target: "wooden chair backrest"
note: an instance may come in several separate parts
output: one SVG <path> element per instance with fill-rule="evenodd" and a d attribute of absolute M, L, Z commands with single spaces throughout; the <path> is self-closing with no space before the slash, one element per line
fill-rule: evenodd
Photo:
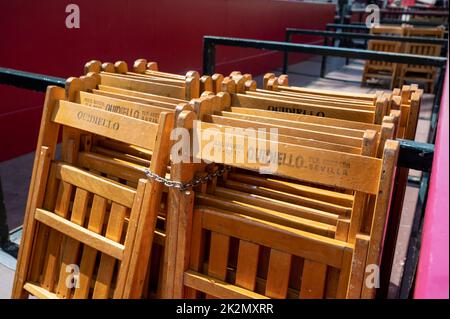
<path fill-rule="evenodd" d="M 378 51 L 385 52 L 400 52 L 401 48 L 401 43 L 392 41 L 376 40 L 369 40 L 368 43 L 368 50 Z M 381 67 L 385 67 L 387 68 L 392 67 L 392 68 L 396 65 L 395 63 L 380 61 L 374 61 L 370 60 L 366 62 L 374 66 Z"/>
<path fill-rule="evenodd" d="M 427 44 L 419 43 L 407 43 L 405 46 L 405 53 L 410 54 L 416 55 L 433 56 L 440 56 L 441 49 L 440 45 Z M 436 69 L 436 67 L 429 66 L 417 65 L 408 64 L 406 67 L 406 70 L 411 69 L 413 69 L 421 71 L 430 71 L 434 69 Z"/>
<path fill-rule="evenodd" d="M 211 297 L 224 298 L 256 298 L 260 299 L 271 298 L 359 298 L 362 282 L 360 271 L 364 268 L 366 251 L 368 244 L 367 238 L 359 239 L 356 246 L 263 221 L 247 216 L 206 207 L 195 208 L 193 216 L 192 242 L 188 267 L 183 276 L 183 285 L 186 289 L 184 297 L 191 298 Z M 262 250 L 270 250 L 269 261 L 261 257 Z M 230 263 L 232 253 L 237 253 L 237 263 Z M 236 242 L 238 247 L 237 251 L 231 251 L 232 242 Z"/>

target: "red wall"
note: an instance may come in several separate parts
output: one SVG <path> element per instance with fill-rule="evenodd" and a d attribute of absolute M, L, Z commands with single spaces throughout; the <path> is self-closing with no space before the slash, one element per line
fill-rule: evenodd
<path fill-rule="evenodd" d="M 324 29 L 326 24 L 333 21 L 335 10 L 334 5 L 270 0 L 198 0 L 194 1 L 174 0 L 161 0 L 157 1 L 139 0 L 128 1 L 122 0 L 44 0 L 21 0 L 5 1 L 0 2 L 0 66 L 50 75 L 65 77 L 81 75 L 84 63 L 92 59 L 112 62 L 121 59 L 130 63 L 140 57 L 159 62 L 160 70 L 181 73 L 194 69 L 200 71 L 202 62 L 202 35 L 212 35 L 284 41 L 284 28 L 289 27 Z M 33 150 L 35 146 L 44 97 L 42 93 L 36 93 L 0 85 L 0 162 Z M 254 74 L 260 74 L 281 66 L 281 54 L 256 50 L 219 47 L 216 56 L 217 72 L 225 73 L 235 69 Z M 67 15 L 65 9 L 70 2 L 80 6 L 80 29 L 66 29 L 65 22 Z M 304 38 L 302 42 L 311 42 L 313 38 Z"/>

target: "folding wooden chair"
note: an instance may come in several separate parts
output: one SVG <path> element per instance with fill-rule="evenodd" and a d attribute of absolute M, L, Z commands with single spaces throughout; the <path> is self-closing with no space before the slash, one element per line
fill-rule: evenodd
<path fill-rule="evenodd" d="M 200 208 L 194 209 L 195 196 L 192 191 L 181 193 L 175 193 L 171 208 L 176 213 L 168 215 L 174 220 L 168 224 L 166 241 L 176 241 L 178 249 L 175 259 L 168 258 L 166 263 L 175 266 L 174 278 L 166 278 L 166 297 L 196 296 L 185 291 L 186 286 L 218 297 L 241 296 L 251 296 L 255 289 L 241 290 L 233 286 L 240 286 L 234 280 L 230 281 L 226 271 L 228 264 L 229 236 L 241 240 L 251 241 L 256 245 L 263 245 L 292 255 L 317 254 L 320 249 L 308 249 L 309 245 L 297 247 L 305 247 L 302 254 L 298 251 L 294 252 L 283 246 L 275 247 L 266 242 L 259 242 L 259 239 L 251 238 L 253 231 L 259 232 L 260 227 L 265 228 L 269 224 L 285 233 L 293 234 L 299 230 L 262 220 L 256 217 L 241 216 L 241 212 L 223 213 L 214 207 L 208 208 L 208 212 Z M 282 162 L 275 174 L 314 183 L 327 184 L 333 187 L 347 188 L 377 195 L 366 263 L 378 265 L 379 261 L 379 254 L 396 155 L 398 150 L 398 142 L 388 141 L 382 159 L 371 158 L 305 147 L 298 145 L 278 144 L 278 153 L 295 154 L 302 154 L 302 158 L 318 158 L 320 162 L 325 161 L 328 154 L 337 163 L 350 163 L 347 174 L 339 179 L 324 172 L 317 172 L 308 165 L 295 168 Z M 194 170 L 186 170 L 182 162 L 172 166 L 174 174 L 184 172 L 179 177 L 179 182 L 185 182 L 193 178 Z M 375 289 L 368 287 L 361 287 L 359 283 L 355 285 L 357 293 L 351 287 L 348 291 L 348 296 L 372 297 Z M 217 285 L 207 277 L 203 276 L 203 264 L 207 262 L 207 276 L 226 282 L 228 287 L 234 291 L 239 290 L 242 294 L 227 294 L 224 289 L 217 292 L 214 287 L 226 287 L 216 280 Z M 217 224 L 220 229 L 204 227 L 203 220 L 209 212 L 222 218 L 223 223 Z M 190 128 L 195 117 L 192 113 L 182 112 L 178 121 L 183 127 Z M 291 256 L 286 256 L 286 265 L 276 267 L 284 282 L 289 282 L 289 271 L 283 271 L 291 266 Z M 267 288 L 268 277 L 265 291 L 256 291 L 258 296 L 265 294 L 270 297 L 286 297 L 288 287 L 284 284 L 280 287 L 278 295 L 273 295 Z M 209 260 L 202 259 L 201 254 L 205 251 L 207 239 L 211 238 Z M 240 168 L 257 170 L 259 164 L 247 163 L 239 163 Z M 347 295 L 347 282 L 342 284 L 342 290 L 333 296 L 343 297 Z M 214 155 L 201 153 L 194 156 L 208 160 L 215 160 Z M 227 223 L 228 217 L 239 222 L 231 222 L 236 232 L 230 233 Z M 211 237 L 203 237 L 201 229 L 213 231 Z M 324 296 L 319 284 L 316 288 L 321 292 L 314 296 Z M 301 237 L 306 238 L 310 232 L 303 230 Z M 378 176 L 378 178 L 368 178 L 360 172 L 364 170 L 367 176 Z M 249 221 L 249 228 L 245 226 L 240 227 L 245 220 Z M 311 234 L 312 237 L 318 240 L 323 237 Z M 248 158 L 248 153 L 243 148 L 244 158 Z M 365 277 L 360 271 L 354 276 Z M 193 210 L 201 212 L 193 217 Z M 322 266 L 322 274 L 326 273 L 326 267 Z M 215 126 L 218 131 L 224 130 L 219 126 Z M 275 229 L 271 236 L 278 236 Z M 278 259 L 271 258 L 270 264 Z M 361 263 L 355 261 L 355 263 L 365 268 Z M 223 249 L 217 249 L 219 243 Z M 332 267 L 341 268 L 337 264 Z M 282 279 L 276 278 L 277 283 Z M 219 251 L 223 252 L 219 258 Z M 350 260 L 346 267 L 350 267 Z"/>
<path fill-rule="evenodd" d="M 382 157 L 385 141 L 394 137 L 395 126 L 399 121 L 400 115 L 386 117 L 381 126 L 363 124 L 347 121 L 292 114 L 286 114 L 260 110 L 240 108 L 231 108 L 231 112 L 222 111 L 213 116 L 203 117 L 206 121 L 216 124 L 239 127 L 246 129 L 254 127 L 267 129 L 277 128 L 279 133 L 277 137 L 278 141 L 293 144 L 299 144 L 306 146 L 356 154 Z M 261 193 L 268 194 L 267 189 L 279 189 L 283 185 L 266 185 L 264 179 L 254 178 L 249 184 L 266 188 Z M 224 181 L 225 185 L 229 185 L 236 189 L 251 192 L 250 185 L 238 185 L 234 182 Z M 269 194 L 271 198 L 275 197 L 282 198 L 278 194 Z M 234 181 L 239 181 L 244 178 L 240 174 Z M 227 196 L 222 189 L 220 196 Z M 342 237 L 337 231 L 336 236 Z M 286 206 L 283 210 L 290 210 Z M 323 133 L 327 133 L 323 136 L 319 136 Z M 346 141 L 346 135 L 350 138 Z M 232 195 L 227 195 L 231 199 Z"/>
<path fill-rule="evenodd" d="M 408 82 L 415 82 L 424 83 L 426 92 L 433 93 L 434 89 L 437 71 L 437 67 L 416 65 L 406 64 L 408 65 L 402 65 L 399 71 L 399 84 L 400 86 Z M 404 53 L 417 55 L 434 56 L 440 56 L 441 50 L 441 46 L 437 45 L 417 43 L 406 43 L 404 50 Z"/>
<path fill-rule="evenodd" d="M 140 180 L 135 189 L 96 173 L 95 169 L 90 172 L 77 166 L 78 160 L 83 158 L 82 137 L 84 133 L 99 135 L 152 151 L 150 169 L 158 174 L 164 175 L 167 169 L 170 143 L 169 137 L 174 115 L 162 112 L 159 124 L 150 123 L 64 100 L 74 100 L 76 89 L 83 86 L 80 79 L 69 79 L 68 83 L 73 84 L 66 90 L 55 87 L 48 87 L 32 178 L 18 263 L 12 297 L 23 298 L 31 294 L 41 298 L 127 298 L 139 296 L 146 271 L 157 215 L 162 193 L 162 186 L 154 181 Z M 57 138 L 61 128 L 71 128 L 63 132 L 63 144 L 62 161 L 54 161 Z M 78 278 L 71 287 L 69 268 L 74 265 L 73 271 L 79 271 Z"/>
<path fill-rule="evenodd" d="M 389 87 L 392 91 L 396 82 L 397 72 L 398 65 L 395 63 L 379 61 L 374 61 L 368 60 L 365 64 L 362 79 L 362 84 L 366 84 L 368 79 L 387 79 L 390 83 Z M 390 41 L 374 40 L 370 40 L 368 43 L 368 50 L 387 52 L 401 52 L 401 43 L 397 42 Z"/>

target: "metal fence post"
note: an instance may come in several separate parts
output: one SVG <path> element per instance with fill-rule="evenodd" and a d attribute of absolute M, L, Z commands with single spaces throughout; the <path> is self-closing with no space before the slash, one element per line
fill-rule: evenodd
<path fill-rule="evenodd" d="M 326 55 L 322 55 L 322 58 L 320 72 L 320 77 L 323 78 L 325 77 L 326 67 L 327 61 L 327 57 Z M 328 38 L 326 35 L 324 38 L 324 46 L 328 46 Z"/>
<path fill-rule="evenodd" d="M 0 247 L 1 249 L 15 258 L 17 258 L 18 252 L 18 245 L 10 241 L 9 234 L 9 229 L 7 224 L 7 220 L 6 209 L 4 204 L 2 184 L 1 183 L 1 177 L 0 180 Z"/>
<path fill-rule="evenodd" d="M 204 37 L 203 58 L 203 74 L 206 75 L 213 75 L 215 71 L 215 44 L 207 38 Z"/>
<path fill-rule="evenodd" d="M 0 179 L 0 243 L 1 245 L 5 242 L 9 240 L 9 232 L 7 224 L 6 208 L 5 207 L 3 197 L 3 192 L 1 180 L 1 176 Z"/>
<path fill-rule="evenodd" d="M 287 74 L 288 70 L 288 50 L 285 50 L 284 53 L 283 64 L 283 68 L 282 72 L 283 74 Z M 285 31 L 286 37 L 285 35 L 286 42 L 290 43 L 291 41 L 291 34 L 289 30 L 287 30 Z"/>
<path fill-rule="evenodd" d="M 400 286 L 399 299 L 406 299 L 410 298 L 418 262 L 420 249 L 422 228 L 428 192 L 430 173 L 423 173 L 421 185 L 419 191 L 419 197 L 414 216 L 410 239 L 408 245 L 408 249 L 403 275 Z"/>

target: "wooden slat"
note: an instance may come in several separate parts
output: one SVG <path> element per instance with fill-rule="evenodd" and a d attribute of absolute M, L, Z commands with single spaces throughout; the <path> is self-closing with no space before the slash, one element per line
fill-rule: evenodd
<path fill-rule="evenodd" d="M 87 152 L 80 152 L 78 158 L 78 165 L 81 167 L 86 168 L 90 170 L 96 170 L 100 172 L 116 176 L 122 179 L 129 181 L 137 181 L 141 178 L 145 178 L 146 176 L 144 171 L 145 167 L 143 166 L 133 164 L 123 160 L 119 159 L 112 158 L 93 153 Z"/>
<path fill-rule="evenodd" d="M 209 259 L 208 275 L 215 278 L 225 281 L 226 277 L 227 265 L 229 253 L 230 244 L 230 240 L 229 236 L 225 235 L 215 232 L 211 232 L 210 254 Z"/>
<path fill-rule="evenodd" d="M 260 90 L 256 92 L 247 91 L 246 94 L 251 96 L 288 101 L 299 103 L 304 103 L 335 107 L 340 107 L 361 110 L 374 110 L 373 104 L 362 103 L 354 104 L 353 101 L 342 101 L 331 99 L 318 99 L 313 97 L 298 95 L 279 95 L 265 92 L 272 92 L 270 91 L 263 92 Z"/>
<path fill-rule="evenodd" d="M 267 123 L 287 127 L 305 129 L 313 131 L 319 131 L 326 132 L 334 134 L 344 135 L 356 137 L 362 137 L 364 133 L 364 130 L 360 130 L 348 128 L 344 128 L 337 126 L 326 125 L 311 123 L 307 121 L 303 122 L 280 119 L 276 119 L 269 117 L 265 117 L 261 116 L 244 114 L 233 112 L 222 112 L 221 115 L 225 117 L 229 117 L 244 120 Z"/>
<path fill-rule="evenodd" d="M 37 209 L 35 217 L 39 221 L 73 238 L 106 254 L 110 255 L 115 258 L 121 260 L 123 253 L 123 245 L 120 244 L 104 237 L 85 228 L 75 224 L 55 214 L 41 209 Z"/>
<path fill-rule="evenodd" d="M 94 287 L 93 298 L 108 298 L 111 287 L 111 282 L 116 262 L 115 257 L 108 254 L 102 254 Z M 114 202 L 113 201 L 111 208 L 107 227 L 105 237 L 114 242 L 120 242 L 123 230 L 127 208 Z M 123 257 L 123 250 L 122 255 Z"/>
<path fill-rule="evenodd" d="M 238 190 L 242 192 L 250 193 L 261 196 L 281 201 L 298 205 L 302 205 L 311 208 L 329 212 L 335 214 L 339 215 L 343 215 L 350 214 L 351 209 L 343 206 L 323 201 L 313 199 L 308 197 L 296 195 L 290 193 L 268 188 L 239 182 L 228 179 L 221 182 L 229 189 L 233 189 Z"/>
<path fill-rule="evenodd" d="M 305 93 L 319 95 L 334 97 L 338 96 L 339 97 L 365 99 L 364 100 L 372 101 L 374 98 L 374 94 L 363 93 L 359 93 L 355 94 L 355 93 L 337 91 L 313 89 L 309 88 L 298 87 L 290 86 L 278 86 L 279 90 L 284 91 L 282 90 L 287 91 Z"/>
<path fill-rule="evenodd" d="M 67 278 L 69 275 L 66 268 L 74 264 L 79 265 L 78 260 L 80 245 L 80 241 L 71 236 L 71 229 L 67 229 L 66 233 L 63 228 L 54 227 L 64 235 L 65 241 L 62 247 L 62 252 L 61 267 L 59 275 L 56 293 L 61 298 L 71 298 L 71 288 L 67 283 Z M 81 188 L 77 188 L 75 194 L 72 211 L 70 218 L 69 225 L 78 225 L 80 228 L 85 229 L 83 227 L 87 213 L 90 196 L 89 192 Z M 60 216 L 53 215 L 58 218 Z M 35 219 L 38 219 L 37 215 Z"/>
<path fill-rule="evenodd" d="M 265 123 L 261 120 L 257 121 L 253 121 L 219 116 L 216 115 L 206 116 L 205 121 L 220 125 L 231 126 L 235 128 L 239 127 L 245 129 L 265 129 L 269 131 L 271 129 L 276 129 L 278 134 L 280 134 L 299 137 L 321 141 L 357 147 L 361 147 L 362 141 L 362 136 L 357 137 L 335 134 L 321 131 L 302 128 L 295 128 L 283 126 L 279 124 L 273 124 Z"/>
<path fill-rule="evenodd" d="M 185 89 L 181 87 L 170 85 L 157 83 L 134 79 L 121 78 L 120 76 L 103 74 L 101 76 L 101 84 L 103 85 L 119 87 L 119 88 L 138 91 L 170 97 L 181 99 L 185 99 Z"/>
<path fill-rule="evenodd" d="M 135 97 L 143 99 L 152 100 L 157 100 L 168 103 L 173 103 L 175 104 L 187 102 L 184 98 L 182 99 L 170 98 L 168 97 L 155 94 L 141 92 L 114 87 L 103 85 L 99 85 L 98 88 L 100 91 L 120 94 L 124 96 Z"/>
<path fill-rule="evenodd" d="M 387 218 L 393 180 L 395 172 L 399 149 L 399 145 L 398 141 L 388 140 L 385 146 L 385 151 L 383 155 L 383 171 L 380 180 L 379 192 L 376 200 L 370 235 L 370 242 L 366 261 L 367 265 L 379 265 L 381 256 L 380 255 L 383 242 L 383 237 Z M 375 294 L 375 288 L 364 285 L 361 295 L 364 298 L 373 298 Z M 365 276 L 366 278 L 369 274 L 367 272 Z"/>
<path fill-rule="evenodd" d="M 70 165 L 59 163 L 57 175 L 61 180 L 81 188 L 98 195 L 112 200 L 127 207 L 132 207 L 135 194 L 135 190 L 130 187 L 121 184 L 77 168 Z"/>
<path fill-rule="evenodd" d="M 247 289 L 254 292 L 256 281 L 259 251 L 260 246 L 250 242 L 244 240 L 240 240 L 239 243 L 238 262 L 237 260 L 236 277 L 235 284 L 240 287 Z"/>
<path fill-rule="evenodd" d="M 27 297 L 27 294 L 23 287 L 27 279 L 29 269 L 32 255 L 32 241 L 34 237 L 34 233 L 37 225 L 36 224 L 34 216 L 34 210 L 41 205 L 44 199 L 45 191 L 44 187 L 46 178 L 50 165 L 50 153 L 48 147 L 38 147 L 36 156 L 32 179 L 32 185 L 30 185 L 30 191 L 34 192 L 28 196 L 27 207 L 23 232 L 18 257 L 18 263 L 16 269 L 12 294 L 12 298 L 23 298 Z"/>
<path fill-rule="evenodd" d="M 201 159 L 235 166 L 253 170 L 269 169 L 268 164 L 262 165 L 253 158 L 254 154 L 265 153 L 270 150 L 269 156 L 273 162 L 273 168 L 277 175 L 353 190 L 376 195 L 378 186 L 377 181 L 380 175 L 381 163 L 380 159 L 311 148 L 296 145 L 277 143 L 277 151 L 271 150 L 268 144 L 262 147 L 258 140 L 252 137 L 242 136 L 243 145 L 233 143 L 234 150 L 240 150 L 243 158 L 238 163 L 233 156 L 225 155 L 228 150 L 224 141 L 218 140 L 223 146 L 216 152 L 207 152 L 204 146 L 213 143 L 209 139 L 202 141 L 194 156 Z M 226 140 L 228 136 L 233 136 L 223 127 L 217 125 L 209 127 Z M 199 129 L 197 137 L 208 138 L 210 131 Z M 369 179 L 365 176 L 374 177 Z M 361 174 L 362 170 L 366 174 Z"/>
<path fill-rule="evenodd" d="M 340 272 L 337 290 L 336 294 L 336 298 L 341 299 L 347 298 L 346 297 L 348 289 L 352 258 L 354 249 L 349 247 L 347 247 L 344 252 L 342 260 L 342 263 L 340 267 Z"/>
<path fill-rule="evenodd" d="M 125 72 L 127 73 L 122 73 L 121 72 L 120 77 L 124 78 L 140 80 L 145 81 L 153 82 L 161 84 L 165 84 L 183 87 L 185 86 L 185 82 L 183 80 L 175 79 L 162 78 L 160 77 L 142 74 L 131 72 Z M 99 74 L 104 75 L 108 75 L 115 76 L 119 75 L 118 73 L 108 72 L 102 72 Z"/>
<path fill-rule="evenodd" d="M 286 298 L 288 289 L 289 279 L 292 257 L 292 255 L 275 249 L 271 249 L 270 256 L 268 272 L 266 286 L 265 295 L 271 298 Z"/>
<path fill-rule="evenodd" d="M 45 261 L 41 286 L 49 291 L 53 290 L 59 268 L 60 248 L 63 238 L 61 233 L 56 231 L 50 231 L 47 249 L 45 253 Z M 73 187 L 72 185 L 66 182 L 61 182 L 59 188 L 55 208 L 55 214 L 66 220 L 69 212 L 69 208 Z M 53 167 L 56 169 L 56 163 Z"/>
<path fill-rule="evenodd" d="M 79 282 L 79 287 L 75 290 L 74 295 L 74 299 L 86 299 L 89 293 L 92 277 L 94 271 L 95 263 L 98 251 L 86 245 L 83 248 L 83 252 L 80 265 Z M 106 211 L 107 201 L 106 199 L 99 196 L 95 194 L 93 201 L 90 215 L 88 225 L 88 230 L 100 234 L 102 233 L 103 225 Z"/>
<path fill-rule="evenodd" d="M 361 296 L 362 285 L 364 284 L 364 277 L 366 270 L 366 261 L 367 253 L 370 237 L 360 234 L 356 236 L 354 254 L 352 262 L 351 271 L 348 288 L 347 295 L 346 297 L 351 299 L 360 298 Z"/>
<path fill-rule="evenodd" d="M 322 299 L 324 296 L 324 292 L 326 280 L 327 270 L 327 266 L 324 264 L 309 260 L 305 260 L 304 263 L 302 276 L 300 296 L 301 299 Z"/>
<path fill-rule="evenodd" d="M 135 242 L 138 229 L 139 219 L 141 215 L 141 210 L 143 205 L 144 197 L 147 186 L 150 182 L 148 179 L 140 179 L 137 184 L 137 189 L 135 199 L 128 218 L 124 218 L 127 223 L 126 228 L 126 235 L 124 239 L 124 256 L 121 262 L 118 270 L 116 284 L 113 297 L 114 299 L 121 298 L 127 298 L 130 296 L 124 294 L 126 282 L 130 279 L 128 275 L 131 261 L 131 257 L 134 252 Z M 154 234 L 155 239 L 152 246 L 164 246 L 165 242 L 165 235 L 155 229 Z M 118 234 L 120 224 L 116 225 Z M 135 294 L 139 297 L 139 292 Z M 120 220 L 115 223 L 120 223 Z M 116 236 L 120 239 L 120 236 Z M 110 230 L 113 225 L 111 225 Z"/>
<path fill-rule="evenodd" d="M 38 224 L 37 229 L 34 240 L 35 242 L 31 262 L 33 266 L 29 271 L 28 281 L 39 283 L 38 282 L 40 281 L 43 268 L 46 261 L 46 249 L 48 245 L 49 241 L 50 233 L 50 229 L 42 224 Z M 56 177 L 56 166 L 52 165 L 50 169 L 47 186 L 46 192 L 43 205 L 43 208 L 51 211 L 55 211 L 57 198 L 58 198 L 60 186 L 60 181 Z"/>
<path fill-rule="evenodd" d="M 274 111 L 279 111 L 293 113 L 304 114 L 341 119 L 349 120 L 367 123 L 374 123 L 374 112 L 365 110 L 358 110 L 345 108 L 324 106 L 312 104 L 299 103 L 249 96 L 244 94 L 232 94 L 232 107 L 242 107 L 255 108 Z"/>
<path fill-rule="evenodd" d="M 270 188 L 272 190 L 278 190 L 292 194 L 332 203 L 346 207 L 352 207 L 354 198 L 353 195 L 327 190 L 291 182 L 264 177 L 247 175 L 248 174 L 233 173 L 229 173 L 227 178 L 237 181 L 241 181 L 248 184 Z"/>
<path fill-rule="evenodd" d="M 40 299 L 59 299 L 59 297 L 54 293 L 50 292 L 47 290 L 41 287 L 40 286 L 30 282 L 26 282 L 23 288 L 27 291 L 34 296 L 35 296 Z"/>
<path fill-rule="evenodd" d="M 344 128 L 359 130 L 364 130 L 369 129 L 373 130 L 380 131 L 381 126 L 377 124 L 364 123 L 346 120 L 331 118 L 322 117 L 307 115 L 290 113 L 278 112 L 266 110 L 248 108 L 240 107 L 231 107 L 232 113 L 246 114 L 271 118 L 296 122 L 298 121 L 327 126 L 336 126 Z"/>
<path fill-rule="evenodd" d="M 200 274 L 196 272 L 190 271 L 184 272 L 184 284 L 188 287 L 198 290 L 210 295 L 223 299 L 267 299 L 267 297 L 239 287 L 231 285 L 218 279 Z"/>
<path fill-rule="evenodd" d="M 122 116 L 121 115 L 83 105 L 61 100 L 55 107 L 52 116 L 52 121 L 61 124 L 76 128 L 92 133 L 107 137 L 149 149 L 153 149 L 155 144 L 157 125 L 156 124 Z M 129 134 L 129 132 L 134 132 L 134 134 Z"/>
<path fill-rule="evenodd" d="M 362 99 L 355 96 L 333 96 L 331 97 L 326 95 L 309 93 L 305 92 L 291 92 L 283 90 L 277 91 L 260 89 L 256 89 L 256 91 L 247 91 L 246 94 L 262 93 L 267 94 L 271 94 L 277 96 L 291 97 L 295 98 L 296 97 L 307 98 L 312 100 L 323 101 L 337 101 L 343 103 L 351 103 L 355 105 L 373 105 L 374 95 L 369 99 Z M 338 91 L 334 91 L 334 93 L 338 94 Z M 280 87 L 278 85 L 278 90 Z"/>
<path fill-rule="evenodd" d="M 133 253 L 130 261 L 127 281 L 124 291 L 124 297 L 137 298 L 142 294 L 142 284 L 145 279 L 147 269 L 151 254 L 151 245 L 153 241 L 156 222 L 159 211 L 160 212 L 162 196 L 164 188 L 163 184 L 159 183 L 154 180 L 150 180 L 148 185 L 146 186 L 142 201 L 142 207 L 137 225 L 136 235 L 133 246 Z M 155 147 L 150 166 L 150 170 L 159 176 L 165 176 L 167 172 L 167 167 L 169 162 L 170 146 L 171 148 L 170 133 L 174 126 L 174 116 L 170 113 L 162 113 L 160 123 L 157 134 L 158 138 Z"/>
<path fill-rule="evenodd" d="M 98 145 L 113 150 L 119 151 L 123 153 L 132 155 L 147 160 L 151 160 L 153 154 L 152 150 L 145 149 L 137 146 L 115 141 L 110 139 L 101 139 L 97 141 Z"/>
<path fill-rule="evenodd" d="M 145 121 L 154 123 L 158 123 L 161 112 L 166 112 L 171 111 L 164 108 L 135 102 L 93 94 L 85 92 L 80 92 L 80 102 L 81 104 L 101 109 L 107 111 L 138 119 Z"/>
<path fill-rule="evenodd" d="M 123 160 L 130 163 L 131 164 L 135 164 L 141 166 L 148 167 L 150 164 L 150 160 L 145 159 L 139 156 L 137 156 L 125 153 L 121 150 L 110 149 L 108 148 L 98 146 L 94 146 L 93 148 L 92 146 L 92 152 L 107 156 L 114 159 L 118 159 Z"/>
<path fill-rule="evenodd" d="M 146 99 L 138 97 L 111 92 L 99 90 L 91 90 L 98 96 L 104 96 L 108 97 L 127 101 L 134 102 L 151 106 L 158 107 L 165 109 L 167 111 L 171 111 L 175 109 L 177 104 L 175 104 L 170 102 L 162 101 L 159 99 Z M 186 103 L 186 101 L 182 102 Z M 132 92 L 134 91 L 129 91 Z"/>
<path fill-rule="evenodd" d="M 290 215 L 305 218 L 332 225 L 336 225 L 338 217 L 334 214 L 298 205 L 292 204 L 277 200 L 265 198 L 251 193 L 246 193 L 235 191 L 220 187 L 216 187 L 215 192 L 216 196 L 229 199 L 234 201 L 262 207 L 273 210 L 277 210 Z"/>
<path fill-rule="evenodd" d="M 230 212 L 238 212 L 244 215 L 292 228 L 309 232 L 327 237 L 334 238 L 335 236 L 336 227 L 332 225 L 322 223 L 312 220 L 287 214 L 281 211 L 272 210 L 261 207 L 238 202 L 228 199 L 222 199 L 206 194 L 197 194 L 196 197 L 198 205 L 207 206 L 211 206 L 219 209 L 223 209 Z"/>

